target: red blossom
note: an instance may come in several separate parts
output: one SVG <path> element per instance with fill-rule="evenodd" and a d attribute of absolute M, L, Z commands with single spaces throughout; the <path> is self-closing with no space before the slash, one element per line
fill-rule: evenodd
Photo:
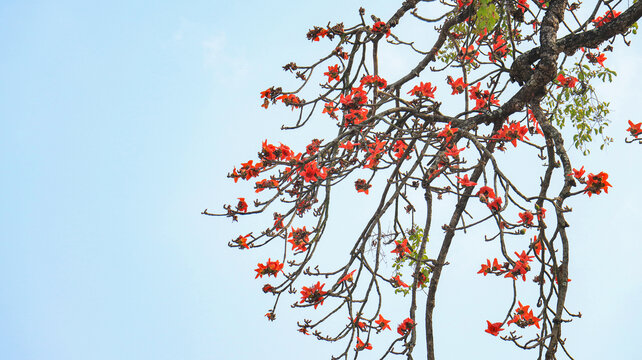
<path fill-rule="evenodd" d="M 469 180 L 468 174 L 465 174 L 463 178 L 457 177 L 456 178 L 458 179 L 458 183 L 459 183 L 466 187 L 472 187 L 478 184 Z"/>
<path fill-rule="evenodd" d="M 366 195 L 369 194 L 369 188 L 373 187 L 372 186 L 372 185 L 367 183 L 365 179 L 359 179 L 355 181 L 355 188 L 357 191 L 358 192 L 362 192 L 366 194 Z"/>
<path fill-rule="evenodd" d="M 337 64 L 333 66 L 328 66 L 328 72 L 325 72 L 324 75 L 328 76 L 328 83 L 329 83 L 334 80 L 339 81 L 340 81 L 339 73 L 340 73 L 338 64 Z"/>
<path fill-rule="evenodd" d="M 372 349 L 372 345 L 369 343 L 365 344 L 358 336 L 357 338 L 357 343 L 355 349 L 356 351 L 360 351 L 366 349 L 370 350 Z"/>
<path fill-rule="evenodd" d="M 391 33 L 390 27 L 384 22 L 383 21 L 379 21 L 375 23 L 374 23 L 372 27 L 373 34 L 374 33 L 386 34 L 386 39 Z"/>
<path fill-rule="evenodd" d="M 386 320 L 380 313 L 379 316 L 378 320 L 375 321 L 375 323 L 379 326 L 380 330 L 384 330 L 387 329 L 391 330 L 391 327 L 389 326 L 390 320 Z"/>
<path fill-rule="evenodd" d="M 617 11 L 608 10 L 605 14 L 605 15 L 595 18 L 592 22 L 595 27 L 599 27 L 604 25 L 620 15 L 622 13 Z"/>
<path fill-rule="evenodd" d="M 511 142 L 515 148 L 518 140 L 523 141 L 529 139 L 525 136 L 528 132 L 528 128 L 525 126 L 523 126 L 516 122 L 513 122 L 508 125 L 506 123 L 492 138 Z"/>
<path fill-rule="evenodd" d="M 595 175 L 591 174 L 587 175 L 586 187 L 583 192 L 589 195 L 590 198 L 592 194 L 599 194 L 603 191 L 608 194 L 608 188 L 613 186 L 607 182 L 608 174 L 603 172 L 601 172 Z"/>
<path fill-rule="evenodd" d="M 399 241 L 395 240 L 395 249 L 390 252 L 392 253 L 396 253 L 400 259 L 404 257 L 406 253 L 409 254 L 412 252 L 408 246 L 408 240 L 404 237 L 403 241 Z"/>
<path fill-rule="evenodd" d="M 642 122 L 635 124 L 630 120 L 628 120 L 628 124 L 630 125 L 627 131 L 629 131 L 631 136 L 637 137 L 640 135 L 642 135 Z"/>
<path fill-rule="evenodd" d="M 479 51 L 476 50 L 474 45 L 470 45 L 470 46 L 461 48 L 459 53 L 459 57 L 460 61 L 464 62 L 468 62 L 474 60 L 479 55 Z"/>
<path fill-rule="evenodd" d="M 249 249 L 249 247 L 247 243 L 248 237 L 252 234 L 248 234 L 244 236 L 239 235 L 238 238 L 233 241 L 235 243 L 240 246 L 238 247 L 241 249 L 246 248 L 244 249 Z"/>
<path fill-rule="evenodd" d="M 489 259 L 487 259 L 487 263 L 485 264 L 481 264 L 481 269 L 476 273 L 481 274 L 485 276 L 488 274 L 495 272 L 501 272 L 502 270 L 502 265 L 499 264 L 497 258 L 494 258 L 492 266 Z"/>
<path fill-rule="evenodd" d="M 604 62 L 607 58 L 606 57 L 603 53 L 598 53 L 598 55 L 595 55 L 589 52 L 589 53 L 586 54 L 586 56 L 589 62 L 593 64 L 598 64 L 604 67 Z"/>
<path fill-rule="evenodd" d="M 269 275 L 276 277 L 277 273 L 283 269 L 284 265 L 278 261 L 272 261 L 269 258 L 265 265 L 261 263 L 257 264 L 258 268 L 254 270 L 258 273 L 255 278 L 261 277 L 261 279 L 263 275 L 271 276 Z"/>
<path fill-rule="evenodd" d="M 574 88 L 578 80 L 577 78 L 571 76 L 567 77 L 566 77 L 561 73 L 557 76 L 557 81 L 561 84 L 556 87 Z"/>
<path fill-rule="evenodd" d="M 315 309 L 320 305 L 323 305 L 324 300 L 324 296 L 327 292 L 322 290 L 325 283 L 321 285 L 319 281 L 318 283 L 310 287 L 303 287 L 301 292 L 302 298 L 300 303 L 306 303 L 313 304 Z"/>
<path fill-rule="evenodd" d="M 434 98 L 434 92 L 436 91 L 436 87 L 432 87 L 431 83 L 430 82 L 426 83 L 420 82 L 420 85 L 416 85 L 412 90 L 407 93 L 418 97 Z"/>
<path fill-rule="evenodd" d="M 356 269 L 352 271 L 348 273 L 338 281 L 338 283 L 342 283 L 345 281 L 353 282 L 353 276 L 356 271 Z"/>
<path fill-rule="evenodd" d="M 366 85 L 376 87 L 383 90 L 387 87 L 387 81 L 377 75 L 367 75 L 362 77 L 361 81 L 361 85 Z"/>
<path fill-rule="evenodd" d="M 246 213 L 248 209 L 248 206 L 246 202 L 245 203 L 245 198 L 238 198 L 239 201 L 236 207 L 239 212 L 241 212 Z"/>
<path fill-rule="evenodd" d="M 400 335 L 406 335 L 414 328 L 415 324 L 415 323 L 412 319 L 408 318 L 407 318 L 398 326 L 397 331 Z"/>
<path fill-rule="evenodd" d="M 408 146 L 406 144 L 403 140 L 397 140 L 393 146 L 392 149 L 394 153 L 394 156 L 400 159 L 402 157 L 406 150 Z"/>
<path fill-rule="evenodd" d="M 457 80 L 453 80 L 452 77 L 448 76 L 447 78 L 447 82 L 452 88 L 452 95 L 460 94 L 463 93 L 468 84 L 464 83 L 462 77 L 458 78 Z"/>
<path fill-rule="evenodd" d="M 585 173 L 585 170 L 583 165 L 579 170 L 578 170 L 574 168 L 572 169 L 573 173 L 573 177 L 574 177 L 577 179 L 581 179 Z"/>
<path fill-rule="evenodd" d="M 526 212 L 519 213 L 520 221 L 517 222 L 526 226 L 532 226 L 533 224 L 532 222 L 534 218 L 532 213 L 530 211 L 526 211 Z"/>
<path fill-rule="evenodd" d="M 309 243 L 309 236 L 310 232 L 307 231 L 305 226 L 302 228 L 291 228 L 291 231 L 288 236 L 288 242 L 292 244 L 292 251 L 306 251 Z"/>
<path fill-rule="evenodd" d="M 447 143 L 450 142 L 455 133 L 458 131 L 458 128 L 451 128 L 451 123 L 449 122 L 450 123 L 446 124 L 445 128 L 436 135 L 439 137 L 444 137 Z"/>
<path fill-rule="evenodd" d="M 496 336 L 500 333 L 499 332 L 504 330 L 504 329 L 500 327 L 504 324 L 500 322 L 494 323 L 489 323 L 491 322 L 487 320 L 487 329 L 484 331 L 492 335 Z"/>
<path fill-rule="evenodd" d="M 409 288 L 409 285 L 404 282 L 400 279 L 400 275 L 398 275 L 396 276 L 391 278 L 392 284 L 394 288 L 401 287 Z"/>

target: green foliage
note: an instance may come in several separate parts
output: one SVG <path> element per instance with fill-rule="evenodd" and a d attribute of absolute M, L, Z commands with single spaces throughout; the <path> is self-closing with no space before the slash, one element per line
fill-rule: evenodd
<path fill-rule="evenodd" d="M 424 236 L 424 232 L 422 228 L 416 226 L 409 231 L 408 243 L 411 253 L 401 257 L 397 257 L 392 265 L 396 272 L 395 276 L 403 274 L 403 269 L 407 266 L 407 273 L 414 273 L 416 261 L 419 257 L 418 253 L 421 247 L 421 243 Z M 423 288 L 427 286 L 427 281 L 430 274 L 430 268 L 424 265 L 423 265 L 420 271 L 425 278 L 425 283 L 419 288 Z M 411 289 L 400 287 L 395 289 L 395 293 L 403 293 L 405 297 L 409 293 Z M 424 253 L 421 259 L 422 264 L 424 264 L 428 261 L 428 256 Z M 427 242 L 429 241 L 427 237 Z"/>
<path fill-rule="evenodd" d="M 569 73 L 578 79 L 578 84 L 573 88 L 562 87 L 558 93 L 551 91 L 544 102 L 551 111 L 551 118 L 559 128 L 563 128 L 570 120 L 570 126 L 576 130 L 573 136 L 573 145 L 585 155 L 591 153 L 587 145 L 593 141 L 593 136 L 601 136 L 600 150 L 613 140 L 604 134 L 604 130 L 610 122 L 606 117 L 610 112 L 608 102 L 599 101 L 594 87 L 590 85 L 592 79 L 597 78 L 604 82 L 612 82 L 613 76 L 617 76 L 616 72 L 604 67 L 593 69 L 588 65 L 577 63 L 575 67 Z"/>
<path fill-rule="evenodd" d="M 489 31 L 494 28 L 499 18 L 499 14 L 495 5 L 491 0 L 480 0 L 479 5 L 479 9 L 477 10 L 475 26 L 475 32 L 479 34 L 483 33 L 486 28 Z"/>

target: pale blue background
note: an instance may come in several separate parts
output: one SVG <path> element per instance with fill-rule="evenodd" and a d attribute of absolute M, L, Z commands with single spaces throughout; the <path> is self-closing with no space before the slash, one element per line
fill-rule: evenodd
<path fill-rule="evenodd" d="M 288 110 L 263 111 L 257 93 L 274 84 L 288 84 L 280 67 L 290 61 L 307 62 L 328 49 L 304 39 L 309 27 L 341 20 L 352 23 L 361 4 L 386 19 L 395 8 L 386 2 L 193 1 L 188 4 L 176 1 L 4 1 L 0 2 L 0 339 L 0 360 L 79 359 L 327 359 L 332 348 L 295 332 L 295 322 L 304 316 L 288 308 L 295 298 L 285 301 L 274 324 L 262 317 L 271 303 L 259 290 L 264 282 L 252 279 L 255 264 L 272 253 L 242 253 L 226 246 L 228 240 L 262 222 L 249 220 L 240 224 L 199 215 L 205 207 L 214 208 L 248 192 L 224 177 L 232 167 L 255 156 L 260 141 L 286 139 L 277 129 L 294 115 Z M 593 171 L 607 171 L 614 187 L 608 195 L 574 200 L 570 217 L 573 242 L 569 307 L 585 316 L 567 327 L 568 345 L 578 359 L 641 359 L 639 340 L 642 336 L 640 243 L 640 146 L 622 144 L 628 118 L 639 122 L 641 44 L 636 38 L 631 48 L 617 45 L 618 56 L 607 53 L 609 66 L 621 74 L 614 84 L 602 89 L 612 104 L 614 146 L 585 160 L 576 153 L 573 160 Z M 483 333 L 485 319 L 502 318 L 506 306 L 493 291 L 509 291 L 505 282 L 481 282 L 475 275 L 490 246 L 472 237 L 455 244 L 453 254 L 459 258 L 445 274 L 437 309 L 437 351 L 441 359 L 526 356 L 509 345 Z M 390 57 L 390 63 L 404 65 L 404 59 Z"/>

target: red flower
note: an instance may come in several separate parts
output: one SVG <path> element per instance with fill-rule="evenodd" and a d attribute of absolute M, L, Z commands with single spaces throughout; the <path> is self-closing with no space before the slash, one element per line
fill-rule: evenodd
<path fill-rule="evenodd" d="M 367 94 L 361 86 L 357 88 L 352 88 L 351 92 L 347 95 L 341 94 L 340 97 L 339 102 L 343 105 L 345 109 L 357 109 L 366 103 L 368 99 Z"/>
<path fill-rule="evenodd" d="M 578 179 L 582 178 L 585 173 L 584 166 L 583 166 L 579 169 L 581 170 L 578 170 L 574 168 L 572 169 L 573 171 L 573 176 L 577 179 Z"/>
<path fill-rule="evenodd" d="M 386 23 L 382 21 L 377 21 L 379 22 L 374 23 L 372 27 L 372 31 L 375 33 L 379 33 L 384 34 L 386 35 L 386 39 L 391 33 L 390 29 Z"/>
<path fill-rule="evenodd" d="M 638 137 L 636 136 L 642 135 L 642 122 L 635 124 L 632 121 L 628 120 L 628 124 L 631 126 L 626 130 L 630 132 L 631 136 Z"/>
<path fill-rule="evenodd" d="M 516 146 L 517 140 L 524 141 L 524 139 L 528 140 L 528 137 L 524 136 L 528 133 L 528 128 L 519 124 L 520 123 L 513 122 L 508 125 L 504 125 L 492 138 L 497 139 L 508 141 L 512 143 L 515 148 Z"/>
<path fill-rule="evenodd" d="M 467 148 L 463 147 L 459 149 L 455 146 L 457 145 L 453 145 L 452 147 L 448 148 L 444 155 L 454 157 L 458 157 L 459 153 L 460 153 Z"/>
<path fill-rule="evenodd" d="M 320 37 L 324 37 L 328 34 L 328 30 L 323 28 L 317 27 L 316 26 L 312 29 L 308 31 L 307 35 L 307 39 L 314 41 L 319 41 Z"/>
<path fill-rule="evenodd" d="M 330 103 L 325 103 L 322 113 L 328 113 L 329 116 L 334 119 L 337 119 L 337 116 L 333 113 L 337 111 L 337 108 L 333 102 L 328 102 Z"/>
<path fill-rule="evenodd" d="M 376 75 L 367 75 L 362 77 L 361 81 L 361 85 L 367 85 L 377 87 L 382 90 L 386 88 L 387 86 L 387 81 L 384 79 Z"/>
<path fill-rule="evenodd" d="M 366 325 L 364 322 L 360 321 L 359 322 L 359 317 L 357 316 L 358 317 L 353 320 L 349 317 L 349 320 L 351 320 L 352 325 L 359 328 L 360 330 L 365 331 L 366 329 Z"/>
<path fill-rule="evenodd" d="M 495 194 L 492 188 L 491 188 L 487 186 L 482 186 L 484 187 L 481 187 L 477 193 L 477 194 L 483 202 L 484 202 L 488 201 L 485 199 L 494 198 L 495 198 Z"/>
<path fill-rule="evenodd" d="M 354 147 L 360 145 L 357 143 L 353 143 L 349 141 L 346 142 L 339 145 L 339 148 L 346 149 L 347 151 L 351 151 Z"/>
<path fill-rule="evenodd" d="M 420 85 L 417 85 L 410 91 L 407 93 L 414 96 L 430 98 L 434 98 L 434 92 L 436 91 L 436 87 L 433 88 L 430 82 L 426 83 L 420 82 Z"/>
<path fill-rule="evenodd" d="M 488 328 L 484 331 L 492 335 L 496 336 L 500 333 L 499 332 L 505 330 L 500 326 L 504 325 L 500 322 L 496 323 L 490 323 L 487 319 Z"/>
<path fill-rule="evenodd" d="M 393 146 L 392 150 L 393 150 L 395 157 L 400 158 L 402 157 L 408 146 L 407 146 L 403 140 L 397 140 Z"/>
<path fill-rule="evenodd" d="M 531 325 L 535 325 L 538 328 L 540 328 L 539 323 L 540 319 L 534 316 L 532 310 L 529 310 L 529 306 L 522 305 L 519 301 L 519 307 L 515 310 L 516 312 L 512 319 L 507 322 L 508 325 L 515 324 L 520 327 L 524 328 Z"/>
<path fill-rule="evenodd" d="M 518 223 L 522 223 L 526 226 L 532 226 L 533 224 L 532 222 L 534 218 L 532 213 L 529 211 L 525 211 L 527 212 L 519 213 L 520 220 L 521 219 Z"/>
<path fill-rule="evenodd" d="M 608 193 L 608 188 L 613 186 L 607 182 L 608 174 L 603 172 L 601 172 L 596 175 L 590 173 L 587 177 L 586 188 L 584 189 L 584 193 L 588 194 L 590 198 L 591 194 L 600 194 L 602 190 L 606 193 Z"/>
<path fill-rule="evenodd" d="M 274 321 L 276 317 L 274 313 L 270 311 L 271 312 L 266 313 L 265 316 L 269 319 L 267 320 Z"/>
<path fill-rule="evenodd" d="M 622 13 L 620 12 L 608 10 L 605 14 L 604 16 L 601 16 L 591 21 L 595 27 L 599 27 L 609 22 L 620 15 Z"/>
<path fill-rule="evenodd" d="M 285 94 L 276 98 L 277 100 L 281 100 L 286 106 L 292 106 L 292 110 L 299 107 L 302 102 L 296 95 L 292 94 Z"/>
<path fill-rule="evenodd" d="M 489 259 L 487 259 L 487 263 L 485 264 L 481 264 L 481 269 L 476 273 L 481 274 L 485 276 L 496 271 L 498 271 L 498 272 L 502 270 L 502 265 L 499 264 L 497 258 L 494 258 L 492 266 Z"/>
<path fill-rule="evenodd" d="M 543 244 L 543 241 L 537 241 L 537 236 L 534 236 L 533 238 L 533 242 L 531 245 L 531 246 L 536 254 L 539 255 L 542 250 L 546 250 L 546 249 Z"/>
<path fill-rule="evenodd" d="M 390 320 L 386 320 L 380 313 L 379 315 L 379 319 L 374 322 L 379 326 L 380 330 L 384 330 L 387 329 L 391 330 L 391 327 L 389 326 Z"/>
<path fill-rule="evenodd" d="M 395 240 L 395 249 L 391 251 L 391 253 L 395 253 L 397 254 L 399 258 L 403 258 L 406 253 L 410 254 L 412 252 L 411 251 L 408 246 L 408 241 L 405 237 L 402 242 Z"/>
<path fill-rule="evenodd" d="M 586 54 L 586 56 L 589 62 L 593 64 L 597 64 L 596 63 L 604 67 L 604 66 L 603 62 L 607 59 L 605 55 L 603 53 L 599 53 L 597 56 L 589 52 L 589 53 Z"/>
<path fill-rule="evenodd" d="M 409 288 L 409 286 L 400 279 L 400 275 L 398 275 L 396 276 L 391 278 L 392 284 L 394 288 L 401 287 Z"/>
<path fill-rule="evenodd" d="M 460 48 L 459 57 L 460 61 L 465 62 L 471 61 L 475 59 L 479 54 L 479 51 L 476 51 L 474 44 L 469 46 Z"/>
<path fill-rule="evenodd" d="M 494 198 L 492 202 L 487 203 L 487 207 L 493 211 L 497 211 L 496 212 L 500 211 L 501 207 L 502 201 L 501 197 L 496 197 L 498 198 Z"/>
<path fill-rule="evenodd" d="M 246 213 L 248 209 L 248 206 L 246 202 L 245 203 L 245 198 L 238 198 L 239 201 L 236 207 L 239 212 L 241 212 Z"/>
<path fill-rule="evenodd" d="M 460 94 L 463 93 L 468 84 L 464 83 L 462 77 L 458 78 L 457 80 L 453 80 L 452 77 L 448 76 L 447 78 L 447 82 L 452 88 L 452 95 Z"/>
<path fill-rule="evenodd" d="M 255 278 L 261 277 L 261 279 L 264 274 L 268 276 L 273 275 L 274 277 L 283 269 L 284 265 L 278 261 L 272 261 L 269 258 L 265 265 L 261 264 L 262 263 L 257 264 L 258 268 L 254 270 L 258 273 Z"/>
<path fill-rule="evenodd" d="M 358 336 L 357 338 L 357 343 L 355 349 L 356 351 L 360 351 L 364 349 L 368 349 L 368 350 L 372 349 L 372 345 L 370 343 L 364 344 L 364 343 Z"/>
<path fill-rule="evenodd" d="M 359 179 L 355 181 L 355 187 L 357 191 L 358 192 L 362 192 L 366 194 L 366 195 L 369 194 L 369 188 L 373 187 L 372 186 L 372 185 L 367 183 L 366 180 L 362 179 Z"/>
<path fill-rule="evenodd" d="M 473 0 L 457 0 L 458 8 L 460 8 L 461 10 L 462 7 L 471 5 Z"/>
<path fill-rule="evenodd" d="M 247 238 L 252 234 L 248 234 L 244 236 L 239 236 L 235 241 L 234 239 L 234 243 L 238 244 L 240 249 L 246 248 L 244 249 L 249 249 L 249 247 L 247 243 Z"/>
<path fill-rule="evenodd" d="M 437 136 L 440 137 L 444 137 L 446 140 L 446 142 L 450 142 L 455 133 L 457 132 L 458 128 L 451 128 L 451 123 L 448 123 L 443 130 L 438 133 Z"/>
<path fill-rule="evenodd" d="M 349 281 L 352 282 L 353 280 L 353 276 L 356 271 L 356 269 L 348 273 L 338 281 L 339 284 L 345 281 Z"/>
<path fill-rule="evenodd" d="M 407 318 L 398 326 L 397 331 L 400 335 L 405 335 L 409 333 L 413 328 L 415 324 L 415 323 L 412 319 L 408 318 Z"/>
<path fill-rule="evenodd" d="M 325 283 L 321 285 L 319 281 L 318 283 L 310 287 L 303 287 L 301 292 L 302 298 L 301 303 L 306 302 L 310 304 L 314 304 L 314 308 L 316 309 L 318 305 L 322 305 L 324 301 L 324 296 L 327 292 L 322 290 Z"/>
<path fill-rule="evenodd" d="M 324 75 L 328 76 L 328 83 L 329 83 L 334 80 L 339 81 L 340 81 L 339 72 L 339 65 L 337 64 L 333 66 L 328 66 L 328 72 L 325 72 Z"/>
<path fill-rule="evenodd" d="M 289 238 L 288 242 L 292 244 L 292 251 L 306 251 L 309 243 L 309 233 L 305 226 L 302 228 L 298 228 L 296 229 L 292 227 L 288 237 Z"/>
<path fill-rule="evenodd" d="M 270 292 L 274 292 L 274 287 L 273 287 L 269 284 L 265 284 L 262 289 L 263 292 L 266 293 Z"/>
<path fill-rule="evenodd" d="M 325 166 L 321 172 L 317 166 L 317 161 L 311 161 L 304 165 L 303 169 L 300 170 L 300 174 L 304 177 L 305 182 L 315 182 L 319 179 L 325 179 L 327 175 Z"/>
<path fill-rule="evenodd" d="M 567 77 L 560 73 L 557 78 L 558 82 L 561 84 L 556 87 L 560 88 L 558 87 L 574 88 L 578 80 L 577 78 L 571 76 Z"/>
<path fill-rule="evenodd" d="M 457 177 L 456 178 L 458 179 L 458 183 L 459 183 L 466 187 L 472 187 L 478 184 L 469 180 L 468 174 L 465 174 L 463 178 Z"/>

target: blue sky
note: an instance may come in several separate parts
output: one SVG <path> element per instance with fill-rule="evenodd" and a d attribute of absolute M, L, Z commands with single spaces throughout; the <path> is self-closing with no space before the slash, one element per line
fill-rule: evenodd
<path fill-rule="evenodd" d="M 294 115 L 288 110 L 263 111 L 257 93 L 274 84 L 289 84 L 280 67 L 290 61 L 305 63 L 324 51 L 304 38 L 309 26 L 354 19 L 359 5 L 387 19 L 393 9 L 389 2 L 305 3 L 286 1 L 192 1 L 189 5 L 174 1 L 119 1 L 103 2 L 59 1 L 3 1 L 0 5 L 0 147 L 0 187 L 0 358 L 9 360 L 66 359 L 211 359 L 296 358 L 327 359 L 334 345 L 321 344 L 296 332 L 295 322 L 304 316 L 284 306 L 273 324 L 262 317 L 271 304 L 259 288 L 264 283 L 254 279 L 252 270 L 265 253 L 242 253 L 225 245 L 231 238 L 263 224 L 258 218 L 236 223 L 199 215 L 204 208 L 217 208 L 249 190 L 236 186 L 224 176 L 235 165 L 254 157 L 262 139 L 288 140 L 278 129 Z M 573 160 L 594 171 L 606 170 L 614 187 L 608 195 L 574 200 L 570 217 L 573 240 L 569 306 L 585 315 L 564 331 L 577 358 L 640 358 L 637 341 L 642 334 L 642 314 L 637 307 L 642 294 L 639 221 L 640 146 L 623 144 L 627 119 L 641 122 L 635 105 L 639 96 L 641 46 L 635 40 L 629 49 L 618 45 L 608 64 L 621 75 L 611 85 L 601 87 L 613 106 L 611 131 L 615 144 L 586 158 L 576 153 Z M 494 305 L 490 291 L 508 291 L 501 286 L 490 288 L 470 276 L 479 266 L 479 239 L 465 238 L 452 251 L 459 259 L 446 274 L 438 300 L 437 351 L 448 359 L 485 353 L 519 355 L 513 347 L 483 334 L 485 316 L 459 314 L 462 307 L 471 306 L 501 314 L 506 304 Z M 462 336 L 472 346 L 461 347 Z M 351 223 L 336 221 L 338 229 Z"/>

